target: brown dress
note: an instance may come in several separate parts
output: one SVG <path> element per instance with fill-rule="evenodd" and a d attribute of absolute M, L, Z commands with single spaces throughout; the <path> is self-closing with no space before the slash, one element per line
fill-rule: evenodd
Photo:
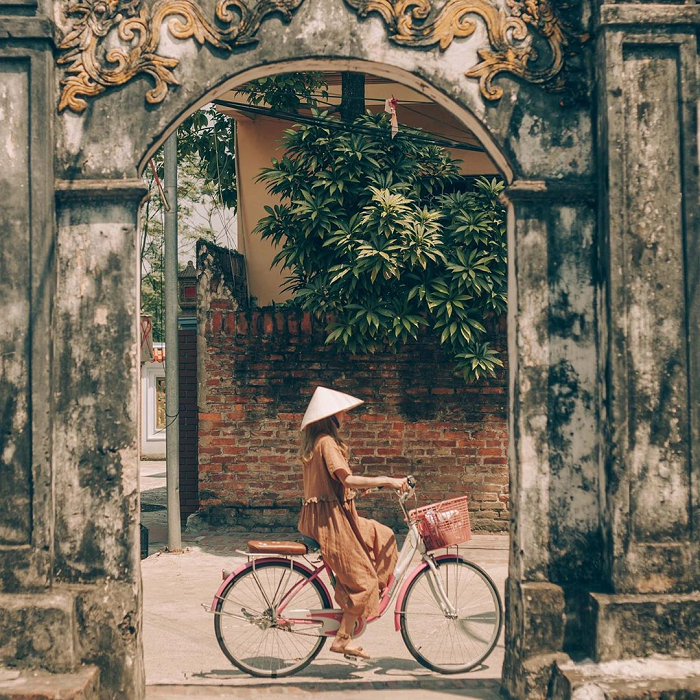
<path fill-rule="evenodd" d="M 373 520 L 359 517 L 354 504 L 355 491 L 344 487 L 339 478 L 339 471 L 352 473 L 341 449 L 330 435 L 322 435 L 316 440 L 311 459 L 303 465 L 304 501 L 298 526 L 301 533 L 318 541 L 325 561 L 336 575 L 335 600 L 343 611 L 367 619 L 378 614 L 379 591 L 386 587 L 395 567 L 397 559 L 396 540 L 391 529 Z"/>

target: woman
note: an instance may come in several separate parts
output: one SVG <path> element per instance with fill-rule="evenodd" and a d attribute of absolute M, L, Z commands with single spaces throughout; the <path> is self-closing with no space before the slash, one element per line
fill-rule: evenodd
<path fill-rule="evenodd" d="M 336 576 L 335 598 L 344 615 L 331 648 L 333 652 L 365 659 L 371 658 L 362 648 L 351 645 L 351 637 L 358 619 L 377 616 L 380 593 L 388 584 L 397 560 L 396 540 L 391 529 L 375 521 L 359 517 L 354 504 L 355 490 L 386 486 L 402 491 L 408 489 L 405 478 L 354 476 L 348 464 L 348 448 L 337 433 L 345 418 L 345 412 L 363 403 L 360 399 L 319 386 L 313 396 L 303 419 L 300 454 L 303 466 L 304 501 L 298 527 L 302 534 L 318 541 L 324 559 Z"/>

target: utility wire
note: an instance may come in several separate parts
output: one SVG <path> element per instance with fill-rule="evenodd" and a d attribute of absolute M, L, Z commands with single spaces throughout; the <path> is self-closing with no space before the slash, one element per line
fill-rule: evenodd
<path fill-rule="evenodd" d="M 346 99 L 353 100 L 361 100 L 365 102 L 375 102 L 382 105 L 386 100 L 382 98 L 370 97 L 365 96 L 364 98 L 355 96 L 350 96 Z M 409 104 L 420 104 L 424 105 L 431 104 L 430 102 L 423 100 L 400 100 L 400 105 Z M 311 93 L 310 97 L 323 101 L 324 95 L 319 93 Z M 330 93 L 326 96 L 340 99 L 342 95 L 333 93 Z"/>
<path fill-rule="evenodd" d="M 215 100 L 214 104 L 221 106 L 235 109 L 242 112 L 248 112 L 302 124 L 319 125 L 348 132 L 372 135 L 385 131 L 381 128 L 354 124 L 348 124 L 339 120 L 311 115 L 305 115 L 231 101 L 221 100 Z M 484 148 L 463 142 L 436 138 L 434 134 L 426 132 L 418 133 L 411 131 L 409 137 L 415 141 L 457 150 L 465 150 L 475 152 L 484 152 Z M 405 130 L 398 135 L 406 135 Z"/>
<path fill-rule="evenodd" d="M 232 251 L 234 247 L 232 233 L 229 237 L 230 233 L 223 216 L 224 206 L 222 189 L 221 184 L 221 175 L 219 153 L 219 144 L 215 122 L 214 126 L 215 140 L 214 138 L 215 149 L 215 153 L 217 172 L 217 181 L 221 210 L 221 219 L 224 226 L 224 233 L 228 246 L 228 253 L 231 278 L 234 279 L 234 267 Z M 240 183 L 236 182 L 236 186 L 239 187 Z M 238 239 L 238 225 L 236 238 Z"/>
<path fill-rule="evenodd" d="M 445 123 L 437 118 L 408 106 L 412 104 L 419 105 L 424 105 L 431 104 L 424 101 L 405 101 L 403 100 L 398 103 L 401 108 L 442 125 Z M 384 104 L 385 100 L 378 98 L 365 97 L 365 98 L 351 96 L 348 100 L 361 100 L 364 102 L 376 102 Z M 474 135 L 470 130 L 457 126 L 451 125 L 452 128 L 469 137 L 478 143 L 478 141 Z M 330 102 L 321 96 L 312 95 L 317 102 L 329 107 L 338 107 L 335 103 Z M 414 128 L 409 126 L 408 128 Z"/>

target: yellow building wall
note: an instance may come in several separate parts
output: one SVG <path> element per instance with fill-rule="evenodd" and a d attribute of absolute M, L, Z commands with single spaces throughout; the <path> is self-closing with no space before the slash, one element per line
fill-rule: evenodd
<path fill-rule="evenodd" d="M 252 233 L 259 220 L 266 215 L 264 207 L 279 203 L 279 199 L 268 194 L 263 183 L 256 181 L 261 169 L 269 165 L 273 157 L 282 158 L 283 152 L 280 143 L 284 130 L 291 126 L 290 122 L 258 116 L 253 119 L 237 119 L 236 130 L 236 142 L 238 205 L 238 236 L 240 252 L 245 256 L 249 292 L 252 297 L 256 297 L 260 306 L 267 305 L 272 302 L 281 303 L 291 298 L 291 294 L 283 292 L 284 278 L 279 267 L 271 268 L 272 262 L 277 250 L 270 241 L 264 240 L 258 235 Z"/>
<path fill-rule="evenodd" d="M 291 298 L 291 294 L 283 292 L 284 276 L 278 267 L 270 268 L 277 250 L 271 243 L 252 233 L 259 220 L 266 216 L 265 207 L 275 205 L 280 201 L 266 192 L 264 183 L 255 182 L 261 168 L 269 166 L 272 157 L 281 158 L 284 152 L 280 145 L 284 130 L 292 126 L 291 122 L 255 115 L 251 119 L 236 112 L 236 145 L 238 177 L 238 236 L 240 252 L 245 254 L 250 295 L 262 306 L 272 303 L 281 303 Z M 478 143 L 465 127 L 440 106 L 433 103 L 413 103 L 402 106 L 399 102 L 398 113 L 399 123 L 408 126 L 417 127 L 447 140 Z M 449 149 L 453 157 L 462 161 L 460 169 L 464 175 L 497 174 L 497 169 L 486 153 L 453 149 Z M 386 97 L 398 90 L 387 91 L 386 86 L 368 85 L 367 96 L 371 97 L 373 91 L 381 90 Z M 382 106 L 370 103 L 367 108 L 377 112 Z M 402 99 L 400 92 L 396 99 Z M 413 96 L 419 94 L 411 91 Z"/>

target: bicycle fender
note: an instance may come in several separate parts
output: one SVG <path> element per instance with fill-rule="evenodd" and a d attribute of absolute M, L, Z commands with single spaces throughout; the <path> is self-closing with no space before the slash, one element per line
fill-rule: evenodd
<path fill-rule="evenodd" d="M 411 573 L 403 584 L 399 592 L 396 603 L 394 615 L 395 617 L 395 630 L 400 632 L 400 621 L 403 610 L 404 599 L 408 589 L 413 580 L 426 569 L 428 568 L 428 564 L 423 562 Z M 452 561 L 461 560 L 465 560 L 464 557 L 453 554 L 446 554 L 434 557 L 436 563 L 447 560 Z"/>
<path fill-rule="evenodd" d="M 222 583 L 217 590 L 214 596 L 211 607 L 213 611 L 221 595 L 228 584 L 237 576 L 247 569 L 253 569 L 253 562 L 251 561 L 237 567 Z M 289 559 L 277 557 L 267 557 L 258 559 L 254 562 L 256 566 L 261 563 L 274 562 L 281 563 L 289 567 Z M 294 567 L 299 568 L 312 575 L 314 570 L 303 564 L 294 560 Z M 324 582 L 319 580 L 322 586 L 326 588 Z M 328 593 L 327 588 L 325 593 Z"/>

